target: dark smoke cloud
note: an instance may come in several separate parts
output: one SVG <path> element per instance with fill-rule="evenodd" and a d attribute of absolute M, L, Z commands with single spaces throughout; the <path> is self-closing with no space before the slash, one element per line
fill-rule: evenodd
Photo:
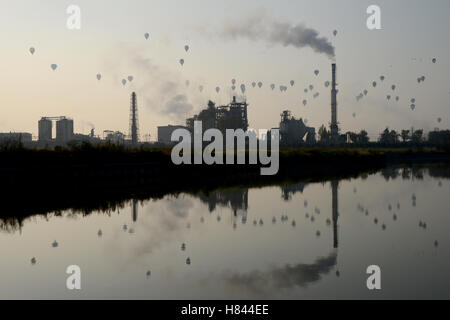
<path fill-rule="evenodd" d="M 223 24 L 222 29 L 217 33 L 224 38 L 235 40 L 241 38 L 248 39 L 254 41 L 265 41 L 272 44 L 277 44 L 285 46 L 292 46 L 298 48 L 310 48 L 316 52 L 325 54 L 332 59 L 335 57 L 335 48 L 327 38 L 319 36 L 319 32 L 314 29 L 306 27 L 302 24 L 293 25 L 287 22 L 282 22 L 274 21 L 267 16 L 264 10 L 260 10 L 251 15 L 234 20 L 227 19 Z"/>

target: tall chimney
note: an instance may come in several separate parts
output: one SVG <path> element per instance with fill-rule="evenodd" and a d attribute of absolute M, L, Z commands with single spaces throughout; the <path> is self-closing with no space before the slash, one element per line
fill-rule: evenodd
<path fill-rule="evenodd" d="M 331 124 L 330 128 L 331 132 L 331 137 L 333 141 L 336 141 L 338 137 L 337 113 L 337 102 L 336 81 L 336 65 L 334 62 L 332 65 L 332 79 L 331 100 Z"/>
<path fill-rule="evenodd" d="M 137 108 L 137 104 L 136 93 L 132 92 L 131 96 L 130 117 L 130 133 L 132 144 L 137 144 L 139 140 L 139 132 Z"/>

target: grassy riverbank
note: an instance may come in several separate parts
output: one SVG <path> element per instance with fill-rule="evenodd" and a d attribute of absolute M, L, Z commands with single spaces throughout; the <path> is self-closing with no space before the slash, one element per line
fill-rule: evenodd
<path fill-rule="evenodd" d="M 44 213 L 71 208 L 87 213 L 93 210 L 106 210 L 132 198 L 138 199 L 159 198 L 167 194 L 175 194 L 181 192 L 200 192 L 207 193 L 217 188 L 238 187 L 256 187 L 297 182 L 312 182 L 345 179 L 376 171 L 392 165 L 410 165 L 424 163 L 439 163 L 450 164 L 450 152 L 445 150 L 427 149 L 280 149 L 280 165 L 278 173 L 273 176 L 260 176 L 260 165 L 175 165 L 171 162 L 169 149 L 129 150 L 113 147 L 89 147 L 84 148 L 51 150 L 8 150 L 0 152 L 0 171 L 1 191 L 4 199 L 0 213 L 0 219 L 19 219 L 37 213 Z"/>

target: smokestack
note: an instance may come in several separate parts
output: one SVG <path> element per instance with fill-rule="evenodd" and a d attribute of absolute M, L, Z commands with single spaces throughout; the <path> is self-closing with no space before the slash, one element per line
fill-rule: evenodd
<path fill-rule="evenodd" d="M 131 96 L 130 117 L 130 132 L 132 144 L 137 144 L 139 138 L 138 125 L 137 104 L 136 93 L 132 92 Z"/>
<path fill-rule="evenodd" d="M 336 81 L 336 65 L 334 62 L 332 65 L 332 79 L 331 100 L 331 124 L 330 128 L 331 132 L 331 137 L 333 141 L 336 141 L 338 136 L 337 114 L 337 102 Z"/>

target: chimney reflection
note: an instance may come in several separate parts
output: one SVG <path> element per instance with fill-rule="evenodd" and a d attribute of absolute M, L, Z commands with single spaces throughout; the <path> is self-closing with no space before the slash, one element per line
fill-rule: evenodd
<path fill-rule="evenodd" d="M 134 200 L 133 198 L 132 205 L 132 218 L 133 222 L 136 222 L 137 220 L 137 200 Z"/>
<path fill-rule="evenodd" d="M 331 181 L 332 193 L 332 212 L 333 232 L 333 247 L 336 248 L 338 247 L 338 239 L 337 222 L 339 214 L 338 211 L 338 188 L 339 182 L 337 181 Z"/>

